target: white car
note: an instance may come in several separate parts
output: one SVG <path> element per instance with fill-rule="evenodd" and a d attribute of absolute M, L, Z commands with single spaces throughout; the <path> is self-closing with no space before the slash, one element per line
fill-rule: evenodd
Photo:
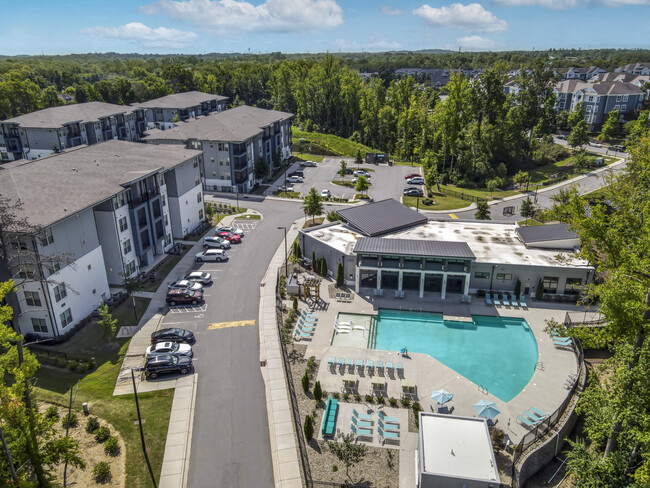
<path fill-rule="evenodd" d="M 208 248 L 215 248 L 228 249 L 231 247 L 230 242 L 224 239 L 217 237 L 206 236 L 203 240 L 203 247 L 207 249 Z"/>
<path fill-rule="evenodd" d="M 210 273 L 197 271 L 191 271 L 185 275 L 184 279 L 187 280 L 200 283 L 203 285 L 210 285 L 213 281 Z"/>
<path fill-rule="evenodd" d="M 229 226 L 222 226 L 224 227 L 220 227 L 215 230 L 215 234 L 217 235 L 223 232 L 228 232 L 232 233 L 237 234 L 241 237 L 245 236 L 244 235 L 244 231 L 241 229 Z"/>
<path fill-rule="evenodd" d="M 204 288 L 202 284 L 194 281 L 186 280 L 181 280 L 168 284 L 168 289 L 188 289 L 194 291 L 200 291 Z"/>
<path fill-rule="evenodd" d="M 299 176 L 291 176 L 286 178 L 286 182 L 289 183 L 301 183 L 303 182 L 303 178 Z"/>
<path fill-rule="evenodd" d="M 193 353 L 191 345 L 185 343 L 171 342 L 160 342 L 147 347 L 145 355 L 147 359 L 153 357 L 163 354 L 170 354 L 176 356 L 183 356 L 192 357 Z"/>
<path fill-rule="evenodd" d="M 195 259 L 197 262 L 208 261 L 215 261 L 219 262 L 228 259 L 228 255 L 225 250 L 217 249 L 208 249 L 208 250 L 195 254 Z"/>
<path fill-rule="evenodd" d="M 301 163 L 301 166 L 306 167 L 317 167 L 317 163 L 313 161 L 303 161 L 305 162 Z"/>
<path fill-rule="evenodd" d="M 321 191 L 321 197 L 325 198 L 329 198 L 331 197 L 331 193 L 329 189 L 325 189 Z"/>
<path fill-rule="evenodd" d="M 415 185 L 422 185 L 425 183 L 424 178 L 420 177 L 416 177 L 406 180 L 408 184 Z"/>
<path fill-rule="evenodd" d="M 293 192 L 295 189 L 296 188 L 292 185 L 288 184 L 286 185 L 282 185 L 278 187 L 279 192 L 280 191 L 287 192 Z"/>
<path fill-rule="evenodd" d="M 590 141 L 589 143 L 589 147 L 590 146 L 598 148 L 602 148 L 602 144 L 600 142 L 594 141 Z"/>
<path fill-rule="evenodd" d="M 357 170 L 352 174 L 355 176 L 363 176 L 368 179 L 371 178 L 371 174 L 368 172 L 364 170 Z"/>

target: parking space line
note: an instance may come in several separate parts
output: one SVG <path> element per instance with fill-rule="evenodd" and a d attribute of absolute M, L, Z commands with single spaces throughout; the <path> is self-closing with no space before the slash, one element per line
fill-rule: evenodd
<path fill-rule="evenodd" d="M 256 324 L 256 320 L 247 320 L 227 322 L 213 323 L 209 324 L 208 330 L 220 329 L 236 327 L 251 326 Z"/>
<path fill-rule="evenodd" d="M 185 306 L 170 306 L 170 313 L 178 313 L 201 312 L 205 312 L 207 309 L 207 304 L 205 304 L 201 306 L 191 306 L 193 305 Z"/>
<path fill-rule="evenodd" d="M 449 214 L 449 216 L 453 219 L 459 219 L 459 217 L 454 214 Z"/>

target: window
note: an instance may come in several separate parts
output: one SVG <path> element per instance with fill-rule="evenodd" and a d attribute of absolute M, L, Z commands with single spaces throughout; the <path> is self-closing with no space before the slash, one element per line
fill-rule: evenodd
<path fill-rule="evenodd" d="M 214 157 L 210 157 L 210 161 L 213 162 L 215 162 L 215 158 Z"/>
<path fill-rule="evenodd" d="M 131 244 L 130 239 L 128 239 L 123 242 L 123 254 L 128 254 L 130 251 L 131 253 L 132 248 Z"/>
<path fill-rule="evenodd" d="M 544 292 L 546 293 L 550 293 L 554 294 L 557 293 L 557 290 L 559 279 L 558 277 L 544 277 L 543 280 L 543 284 Z"/>
<path fill-rule="evenodd" d="M 202 199 L 201 193 L 197 193 L 197 203 L 199 203 L 203 200 Z"/>
<path fill-rule="evenodd" d="M 60 284 L 55 287 L 54 288 L 53 292 L 54 290 L 55 301 L 58 302 L 67 296 L 67 291 L 64 284 Z"/>
<path fill-rule="evenodd" d="M 616 100 L 616 102 L 621 102 L 622 97 L 621 95 L 617 95 Z"/>
<path fill-rule="evenodd" d="M 497 273 L 496 275 L 496 279 L 498 280 L 507 281 L 512 280 L 512 274 L 502 273 Z"/>
<path fill-rule="evenodd" d="M 119 220 L 119 226 L 120 232 L 122 232 L 128 229 L 128 225 L 127 218 L 125 217 L 121 217 Z"/>
<path fill-rule="evenodd" d="M 91 270 L 92 269 L 92 265 L 90 263 L 87 267 L 88 270 Z"/>
<path fill-rule="evenodd" d="M 13 240 L 11 244 L 13 249 L 18 250 L 26 250 L 28 249 L 27 242 L 26 238 L 21 236 L 17 236 L 14 241 Z"/>
<path fill-rule="evenodd" d="M 621 111 L 620 110 L 620 105 L 615 105 L 614 109 L 617 110 Z"/>
<path fill-rule="evenodd" d="M 25 291 L 24 293 L 26 304 L 29 306 L 41 306 L 41 302 L 39 293 L 37 292 Z"/>
<path fill-rule="evenodd" d="M 588 99 L 588 101 L 593 101 L 594 96 L 593 98 L 593 96 L 589 96 Z"/>
<path fill-rule="evenodd" d="M 585 107 L 586 111 L 590 112 L 592 110 L 592 106 L 590 105 L 588 105 Z"/>
<path fill-rule="evenodd" d="M 195 159 L 193 161 L 193 167 L 196 168 L 198 167 L 198 161 L 199 160 Z"/>
<path fill-rule="evenodd" d="M 57 272 L 61 269 L 61 265 L 60 262 L 53 262 L 51 266 L 49 268 L 51 274 L 53 274 Z"/>
<path fill-rule="evenodd" d="M 625 102 L 629 101 L 628 100 L 628 95 L 623 95 L 622 101 Z"/>
<path fill-rule="evenodd" d="M 54 242 L 54 240 L 51 228 L 47 228 L 44 233 L 44 235 L 41 240 L 41 244 L 44 246 L 48 246 Z"/>
<path fill-rule="evenodd" d="M 568 295 L 578 295 L 582 286 L 582 278 L 567 278 L 566 280 L 565 289 L 564 293 Z"/>
<path fill-rule="evenodd" d="M 125 265 L 125 272 L 126 276 L 131 276 L 135 271 L 136 266 L 135 265 L 135 261 L 131 261 Z"/>
<path fill-rule="evenodd" d="M 199 186 L 200 184 L 200 177 L 197 176 L 195 179 L 195 186 Z"/>
<path fill-rule="evenodd" d="M 18 273 L 18 277 L 22 279 L 33 279 L 34 275 L 34 272 L 30 270 L 20 270 Z"/>
<path fill-rule="evenodd" d="M 626 112 L 627 110 L 627 105 L 625 104 L 624 103 L 621 107 L 621 112 Z"/>
<path fill-rule="evenodd" d="M 489 279 L 490 277 L 490 273 L 486 272 L 476 272 L 475 274 L 475 278 L 480 279 Z"/>
<path fill-rule="evenodd" d="M 64 312 L 60 314 L 60 318 L 61 322 L 63 328 L 67 327 L 71 322 L 72 324 L 72 316 L 70 308 L 69 308 L 64 311 Z"/>
<path fill-rule="evenodd" d="M 199 220 L 202 220 L 203 218 L 203 209 L 199 210 Z"/>
<path fill-rule="evenodd" d="M 34 332 L 39 333 L 46 333 L 49 331 L 48 330 L 45 319 L 37 318 L 31 318 L 31 320 Z"/>

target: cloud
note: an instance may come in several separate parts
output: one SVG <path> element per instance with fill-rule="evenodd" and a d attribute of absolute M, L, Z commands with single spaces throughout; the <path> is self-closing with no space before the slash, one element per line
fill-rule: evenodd
<path fill-rule="evenodd" d="M 402 44 L 396 41 L 386 38 L 379 38 L 373 39 L 366 43 L 359 43 L 355 41 L 350 41 L 341 39 L 337 39 L 333 41 L 332 45 L 334 49 L 344 52 L 350 52 L 373 51 L 378 52 L 399 50 L 403 48 Z"/>
<path fill-rule="evenodd" d="M 505 6 L 538 6 L 558 10 L 565 10 L 573 8 L 579 4 L 579 0 L 492 0 L 497 4 Z"/>
<path fill-rule="evenodd" d="M 476 35 L 472 35 L 459 38 L 456 42 L 458 47 L 466 51 L 472 51 L 489 50 L 494 48 L 498 45 L 493 40 L 483 37 Z"/>
<path fill-rule="evenodd" d="M 218 34 L 235 36 L 241 32 L 250 31 L 295 32 L 336 28 L 343 23 L 343 12 L 335 0 L 268 0 L 258 5 L 240 0 L 159 0 L 139 8 L 140 13 L 149 14 L 163 14 L 178 20 L 189 21 L 204 29 Z"/>
<path fill-rule="evenodd" d="M 394 16 L 401 15 L 403 11 L 398 8 L 394 8 L 390 6 L 383 5 L 379 8 L 381 9 L 381 13 L 385 15 Z"/>
<path fill-rule="evenodd" d="M 427 21 L 430 25 L 445 28 L 457 28 L 480 32 L 499 32 L 504 31 L 507 27 L 506 21 L 498 18 L 492 13 L 483 8 L 480 4 L 474 3 L 466 5 L 455 3 L 446 7 L 434 8 L 426 4 L 412 11 L 413 14 Z"/>
<path fill-rule="evenodd" d="M 125 40 L 139 44 L 140 46 L 152 48 L 158 47 L 175 48 L 184 48 L 199 38 L 196 33 L 177 30 L 177 29 L 164 27 L 152 28 L 138 22 L 132 22 L 125 25 L 117 27 L 111 27 L 99 26 L 83 29 L 81 33 L 90 37 L 102 39 L 114 39 Z"/>
<path fill-rule="evenodd" d="M 650 0 L 597 0 L 597 2 L 605 6 L 611 7 L 632 6 L 650 6 Z"/>

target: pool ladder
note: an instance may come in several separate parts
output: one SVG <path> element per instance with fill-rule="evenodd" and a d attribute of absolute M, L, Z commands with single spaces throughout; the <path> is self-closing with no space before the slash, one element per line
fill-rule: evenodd
<path fill-rule="evenodd" d="M 544 365 L 542 361 L 538 361 L 535 366 L 535 370 L 539 369 L 539 370 L 543 371 L 545 370 Z"/>
<path fill-rule="evenodd" d="M 478 390 L 482 393 L 486 395 L 489 394 L 488 388 L 481 384 L 478 385 Z"/>

